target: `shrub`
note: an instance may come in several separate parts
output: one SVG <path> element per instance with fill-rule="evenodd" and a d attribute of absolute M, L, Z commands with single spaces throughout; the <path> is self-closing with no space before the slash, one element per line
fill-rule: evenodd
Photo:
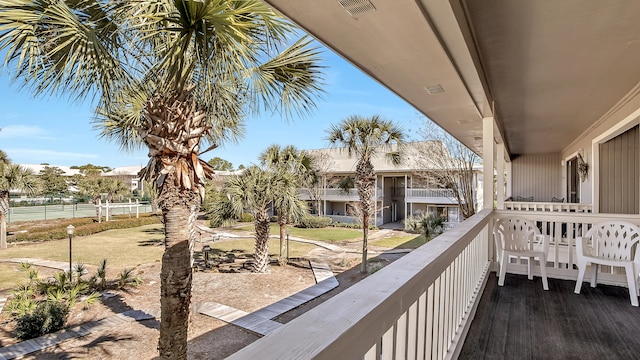
<path fill-rule="evenodd" d="M 304 216 L 298 223 L 298 227 L 303 228 L 323 228 L 328 226 L 332 223 L 332 219 L 327 217 L 308 216 Z"/>
<path fill-rule="evenodd" d="M 243 213 L 240 217 L 240 222 L 253 222 L 254 220 L 254 218 L 252 214 L 248 213 Z"/>
<path fill-rule="evenodd" d="M 277 223 L 279 218 L 277 217 L 279 216 L 271 216 L 270 218 L 270 222 L 275 223 Z"/>
<path fill-rule="evenodd" d="M 331 223 L 331 227 L 336 227 L 354 229 L 362 229 L 362 224 L 360 223 L 354 223 L 338 222 L 336 223 Z M 370 230 L 378 230 L 378 228 L 376 225 L 370 224 L 369 227 Z"/>
<path fill-rule="evenodd" d="M 436 214 L 430 213 L 424 213 L 420 215 L 412 217 L 412 216 L 407 217 L 404 221 L 405 225 L 405 230 L 416 233 L 423 233 L 428 240 L 442 233 L 444 229 L 443 227 L 444 219 Z"/>
<path fill-rule="evenodd" d="M 15 335 L 21 341 L 37 337 L 60 330 L 64 326 L 69 311 L 67 305 L 61 302 L 51 301 L 43 301 L 38 304 L 33 312 L 27 313 L 19 317 L 16 322 Z"/>
<path fill-rule="evenodd" d="M 161 217 L 154 215 L 141 216 L 138 218 L 116 218 L 108 222 L 94 222 L 93 219 L 86 218 L 78 219 L 71 219 L 63 225 L 58 224 L 49 226 L 42 226 L 36 231 L 25 233 L 16 234 L 15 241 L 32 241 L 55 240 L 66 239 L 68 236 L 66 229 L 67 224 L 69 223 L 75 226 L 74 236 L 85 236 L 90 235 L 104 231 L 114 229 L 122 229 L 142 226 L 152 224 L 156 224 L 161 222 Z"/>

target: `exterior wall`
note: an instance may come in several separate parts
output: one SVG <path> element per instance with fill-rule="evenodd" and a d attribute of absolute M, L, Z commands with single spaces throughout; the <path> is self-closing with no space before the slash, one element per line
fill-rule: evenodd
<path fill-rule="evenodd" d="M 553 196 L 559 198 L 563 197 L 562 182 L 563 176 L 560 153 L 551 153 L 547 154 L 534 154 L 520 155 L 512 161 L 512 193 L 515 201 L 518 196 L 526 198 L 533 196 L 533 201 L 544 202 L 550 202 Z"/>
<path fill-rule="evenodd" d="M 583 154 L 584 159 L 589 166 L 587 178 L 581 185 L 581 203 L 593 203 L 594 207 L 594 211 L 597 211 L 599 203 L 599 197 L 596 190 L 599 186 L 599 181 L 597 178 L 599 174 L 599 152 L 598 148 L 599 144 L 605 142 L 631 128 L 639 123 L 638 119 L 640 116 L 640 84 L 638 84 L 629 94 L 621 99 L 620 102 L 598 119 L 594 119 L 594 125 L 588 129 L 579 136 L 566 148 L 562 152 L 562 159 L 566 160 L 579 152 Z"/>
<path fill-rule="evenodd" d="M 640 188 L 638 159 L 639 161 L 638 146 L 639 142 L 638 135 L 638 125 L 624 133 L 604 143 L 599 145 L 600 160 L 599 165 L 600 180 L 598 189 L 600 196 L 599 211 L 602 213 L 639 214 L 639 192 Z"/>

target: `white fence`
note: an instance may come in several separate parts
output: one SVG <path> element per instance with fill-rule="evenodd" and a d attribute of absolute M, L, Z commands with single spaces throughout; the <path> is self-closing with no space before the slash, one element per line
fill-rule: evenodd
<path fill-rule="evenodd" d="M 555 202 L 526 202 L 506 201 L 504 204 L 505 210 L 532 211 L 540 211 L 563 212 L 591 213 L 593 208 L 592 204 L 563 203 Z"/>
<path fill-rule="evenodd" d="M 54 205 L 27 206 L 23 207 L 10 207 L 8 215 L 8 222 L 43 220 L 66 218 L 96 217 L 96 212 L 95 205 L 91 204 L 58 204 Z M 110 211 L 110 215 L 124 215 L 129 213 L 129 208 L 119 208 Z M 139 212 L 146 213 L 151 212 L 151 205 L 144 203 L 140 203 Z"/>

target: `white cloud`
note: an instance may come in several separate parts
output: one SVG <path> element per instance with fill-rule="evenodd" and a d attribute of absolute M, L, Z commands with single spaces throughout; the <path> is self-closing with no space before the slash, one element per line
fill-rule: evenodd
<path fill-rule="evenodd" d="M 7 126 L 0 127 L 0 138 L 15 139 L 19 138 L 42 139 L 47 139 L 52 140 L 56 138 L 45 136 L 46 132 L 43 128 L 35 126 L 15 125 L 9 125 Z"/>
<path fill-rule="evenodd" d="M 6 153 L 8 154 L 10 158 L 32 158 L 43 159 L 43 160 L 34 162 L 39 163 L 46 160 L 56 160 L 60 159 L 64 160 L 77 159 L 94 159 L 99 158 L 97 154 L 84 153 L 70 152 L 64 152 L 48 150 L 34 149 L 16 148 L 11 149 L 5 149 Z"/>

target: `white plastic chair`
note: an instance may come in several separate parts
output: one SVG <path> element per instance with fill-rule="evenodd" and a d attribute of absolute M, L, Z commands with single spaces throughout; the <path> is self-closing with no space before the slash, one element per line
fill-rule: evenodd
<path fill-rule="evenodd" d="M 638 296 L 637 279 L 640 268 L 640 248 L 637 243 L 640 239 L 640 228 L 632 223 L 620 221 L 608 221 L 594 224 L 584 237 L 577 237 L 576 242 L 577 267 L 579 271 L 575 291 L 576 295 L 580 293 L 587 265 L 591 263 L 591 287 L 596 287 L 597 281 L 598 265 L 605 265 L 625 268 L 630 298 L 632 306 L 638 306 Z"/>
<path fill-rule="evenodd" d="M 532 267 L 534 258 L 538 258 L 540 265 L 540 271 L 544 290 L 548 290 L 548 283 L 546 273 L 546 262 L 549 245 L 548 238 L 541 234 L 534 222 L 518 217 L 507 217 L 496 220 L 493 231 L 500 262 L 500 269 L 498 285 L 503 287 L 510 256 L 516 257 L 518 261 L 522 258 L 527 258 L 528 266 L 528 279 L 533 280 Z"/>

